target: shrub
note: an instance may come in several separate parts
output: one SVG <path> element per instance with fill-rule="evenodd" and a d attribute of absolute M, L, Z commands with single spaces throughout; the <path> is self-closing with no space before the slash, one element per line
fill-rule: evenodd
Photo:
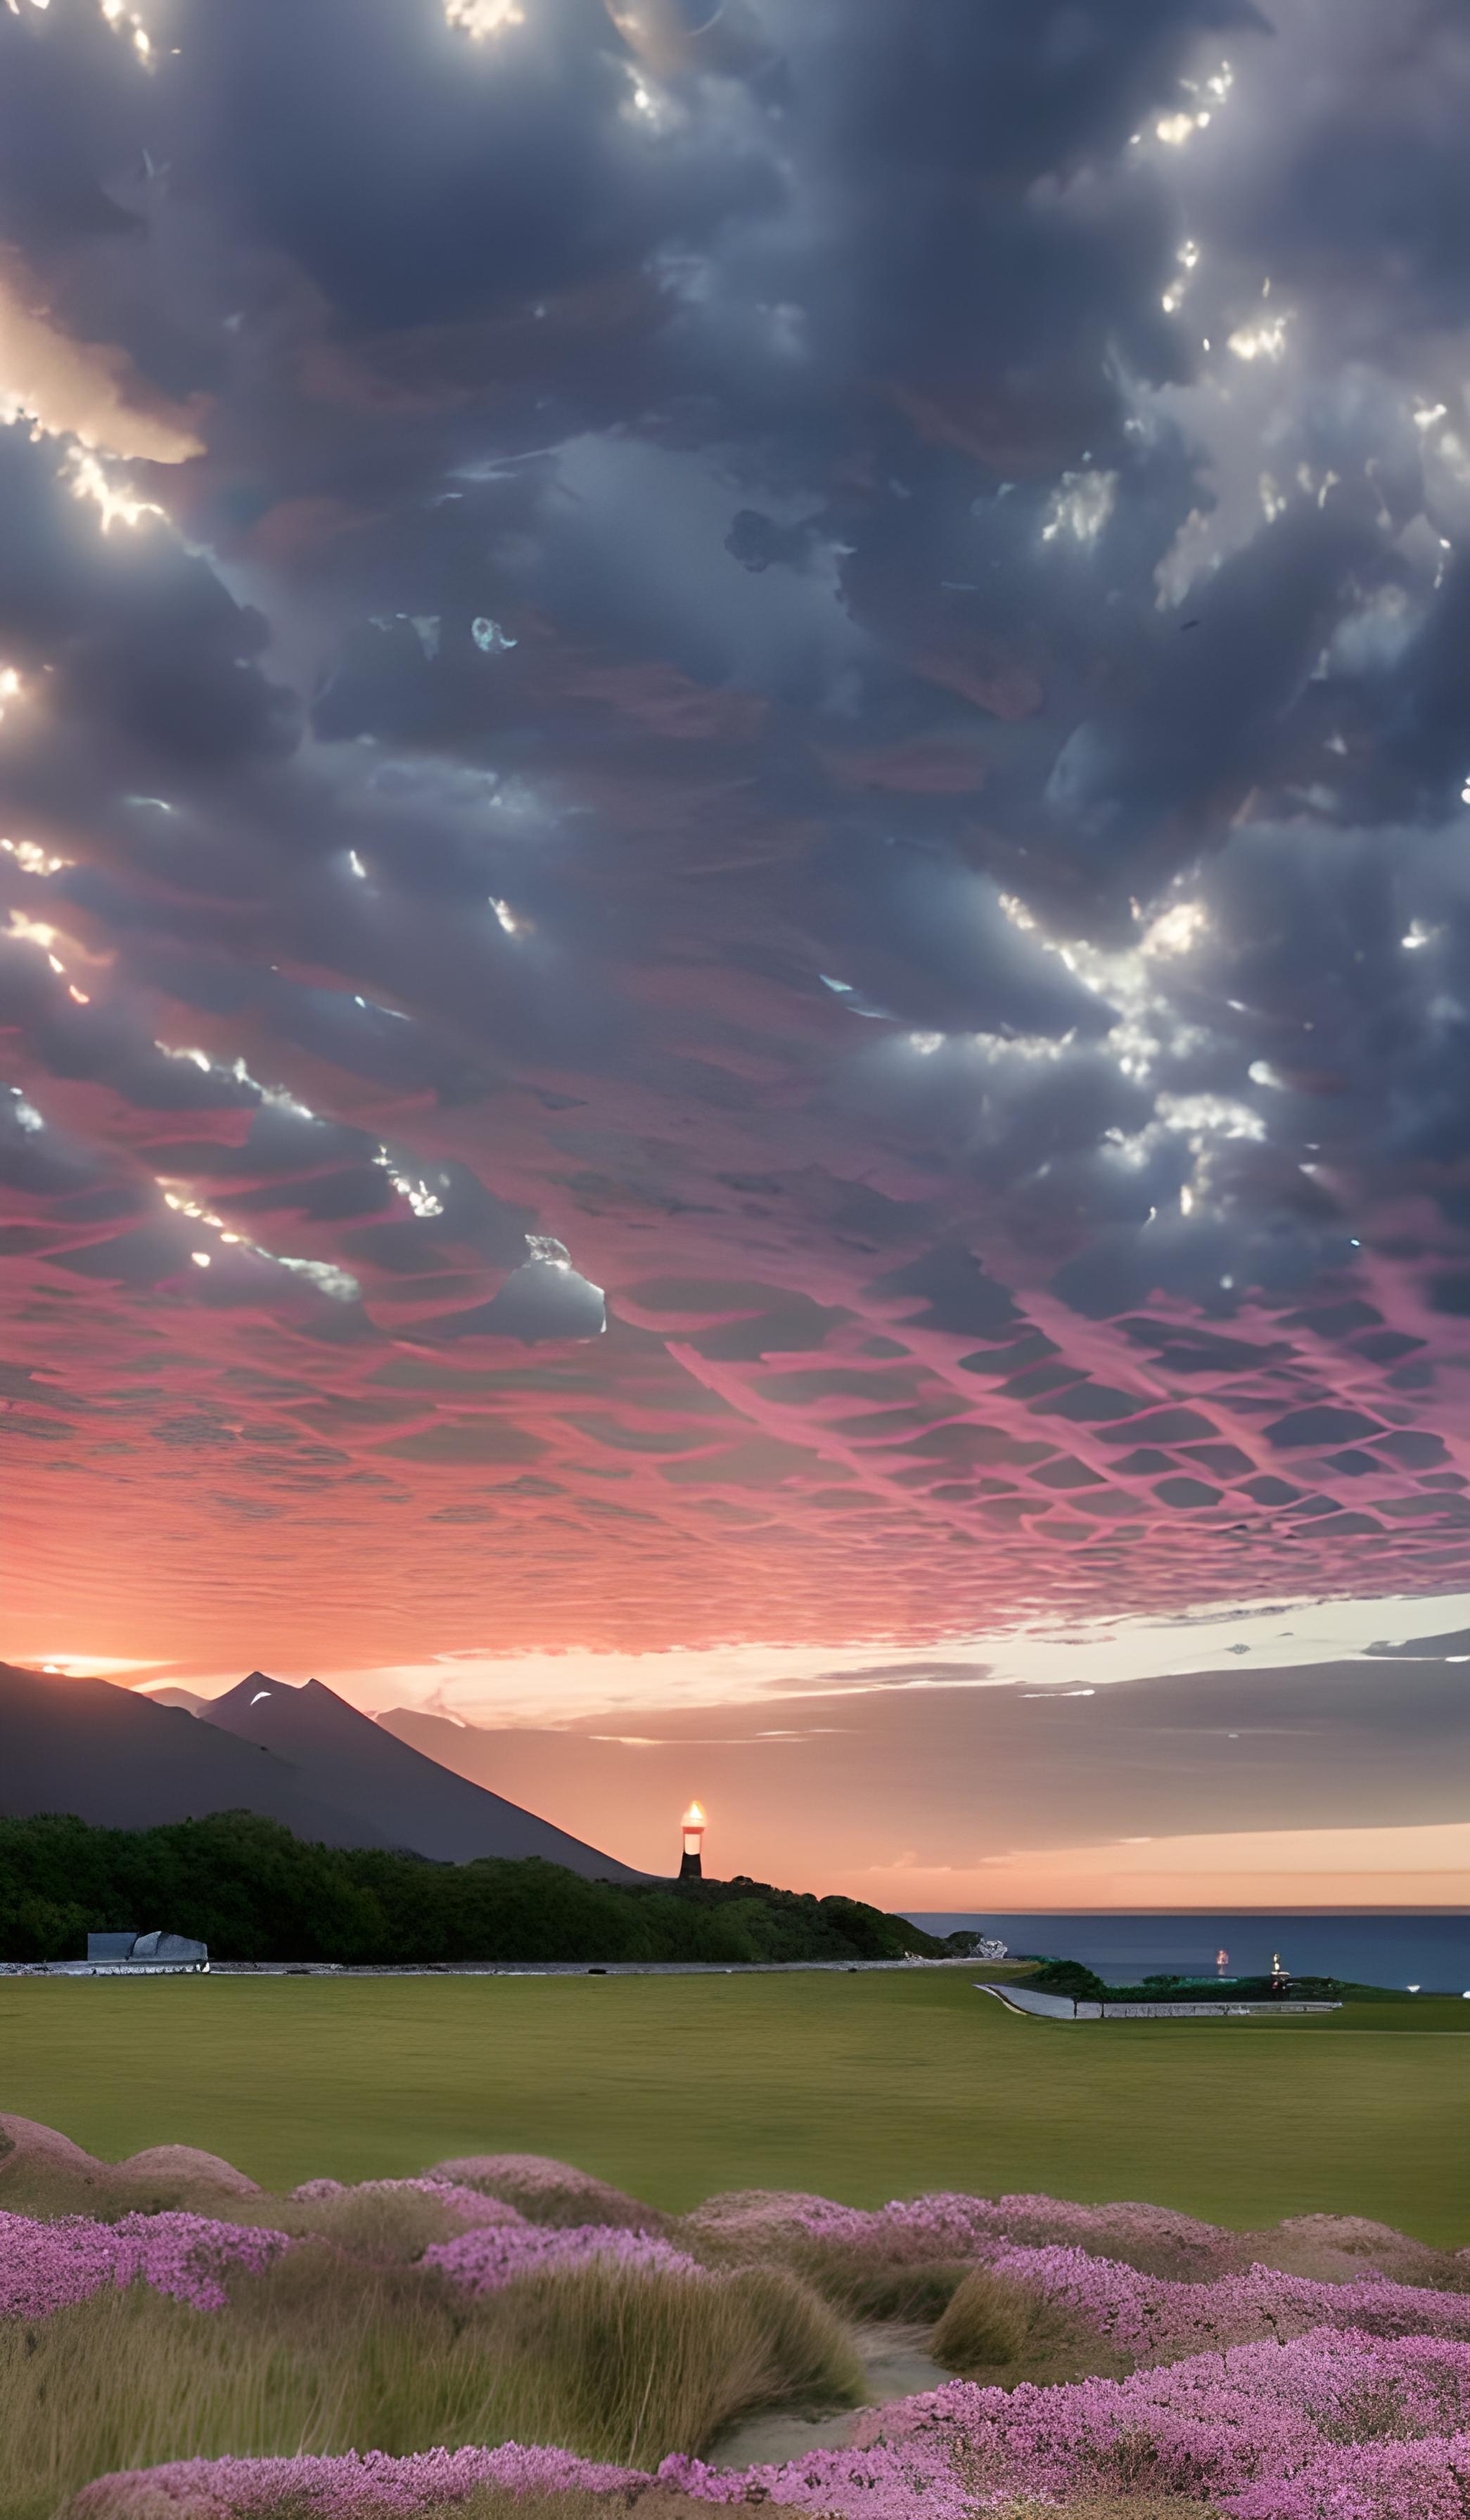
<path fill-rule="evenodd" d="M 567 2228 L 517 2222 L 506 2227 L 475 2229 L 428 2248 L 424 2263 L 438 2270 L 457 2286 L 480 2298 L 539 2272 L 581 2266 L 592 2259 L 625 2268 L 699 2274 L 704 2271 L 659 2236 L 621 2227 L 589 2226 Z"/>
<path fill-rule="evenodd" d="M 1083 2001 L 1100 2001 L 1112 1992 L 1101 1978 L 1081 1963 L 1064 1959 L 1046 1960 L 1025 1980 L 1027 1990 Z"/>
<path fill-rule="evenodd" d="M 1337 2329 L 1383 2337 L 1443 2337 L 1470 2344 L 1470 2299 L 1461 2291 L 1436 2292 L 1369 2275 L 1352 2283 L 1324 2282 L 1256 2267 L 1220 2275 L 1209 2283 L 1168 2280 L 1077 2249 L 1005 2247 L 995 2255 L 989 2274 L 1048 2304 L 1082 2332 L 1102 2341 L 1130 2362 L 1156 2362 L 1197 2354 L 1204 2349 Z"/>
<path fill-rule="evenodd" d="M 1448 2498 L 1355 2496 L 1352 2479 L 1367 2454 L 1402 2465 L 1405 2490 L 1414 2464 L 1401 2453 L 1433 2453 L 1435 2477 L 1455 2475 L 1470 2415 L 1470 2344 L 1421 2336 L 1388 2339 L 1320 2329 L 1293 2340 L 1204 2353 L 1116 2381 L 1092 2378 L 1065 2387 L 977 2387 L 962 2382 L 865 2419 L 859 2439 L 884 2441 L 887 2454 L 916 2480 L 951 2474 L 981 2508 L 987 2498 L 1148 2493 L 1217 2498 L 1255 2520 L 1326 2520 L 1331 2513 L 1364 2520 L 1415 2520 L 1463 2507 Z M 838 2505 L 846 2454 L 831 2454 L 835 2474 L 824 2480 L 820 2456 L 804 2462 L 810 2482 L 824 2481 Z M 1303 2497 L 1295 2480 L 1314 2474 L 1321 2482 Z"/>
<path fill-rule="evenodd" d="M 1234 2234 L 1174 2210 L 1134 2201 L 1092 2204 L 1024 2193 L 1002 2195 L 992 2207 L 994 2232 L 1010 2241 L 1036 2246 L 1070 2246 L 1148 2272 L 1182 2279 L 1208 2279 L 1243 2262 Z"/>
<path fill-rule="evenodd" d="M 807 2193 L 754 2190 L 716 2196 L 685 2218 L 677 2232 L 682 2244 L 711 2266 L 780 2263 L 849 2315 L 866 2318 L 932 2320 L 940 2316 L 964 2276 L 980 2236 L 994 2228 L 994 2210 L 982 2200 L 940 2195 L 894 2203 L 870 2213 Z"/>
<path fill-rule="evenodd" d="M 491 2202 L 446 2185 L 404 2182 L 369 2183 L 329 2196 L 294 2200 L 293 2228 L 329 2240 L 348 2255 L 370 2264 L 408 2264 L 421 2260 L 433 2246 L 449 2244 L 477 2225 L 474 2207 L 491 2207 Z M 512 2228 L 524 2228 L 503 2208 Z"/>
<path fill-rule="evenodd" d="M 667 2229 L 669 2218 L 572 2165 L 544 2156 L 523 2152 L 467 2156 L 440 2162 L 424 2174 L 427 2181 L 452 2183 L 503 2201 L 531 2223 L 564 2227 L 597 2224 L 658 2232 Z"/>
<path fill-rule="evenodd" d="M 141 2282 L 204 2311 L 224 2306 L 226 2277 L 233 2269 L 261 2269 L 291 2246 L 287 2234 L 260 2227 L 237 2227 L 182 2213 L 128 2217 L 115 2225 L 80 2217 L 50 2223 L 0 2213 L 0 2317 L 40 2321 L 103 2289 Z"/>

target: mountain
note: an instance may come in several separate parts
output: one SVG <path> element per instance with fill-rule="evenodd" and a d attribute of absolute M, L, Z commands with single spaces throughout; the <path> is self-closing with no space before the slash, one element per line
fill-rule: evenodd
<path fill-rule="evenodd" d="M 0 1818 L 70 1813 L 96 1825 L 140 1828 L 229 1810 L 248 1810 L 280 1822 L 301 1839 L 336 1846 L 407 1851 L 444 1862 L 536 1856 L 591 1878 L 630 1881 L 647 1877 L 420 1754 L 314 1681 L 297 1688 L 255 1673 L 217 1700 L 201 1701 L 198 1714 L 103 1681 L 55 1678 L 0 1664 Z"/>
<path fill-rule="evenodd" d="M 255 1671 L 234 1688 L 200 1708 L 201 1729 L 217 1730 L 274 1755 L 317 1794 L 360 1817 L 371 1833 L 361 1842 L 392 1844 L 438 1860 L 462 1862 L 481 1857 L 538 1857 L 590 1878 L 631 1881 L 648 1877 L 447 1768 L 385 1730 L 315 1680 L 294 1687 Z"/>
<path fill-rule="evenodd" d="M 168 1708 L 174 1708 L 195 1716 L 199 1715 L 210 1701 L 177 1685 L 149 1689 L 146 1693 L 151 1703 Z"/>
<path fill-rule="evenodd" d="M 716 1752 L 676 1737 L 637 1746 L 574 1729 L 522 1723 L 502 1728 L 466 1724 L 417 1709 L 396 1706 L 378 1714 L 376 1726 L 450 1771 L 531 1810 L 556 1811 L 573 1833 L 596 1832 L 606 1812 L 617 1811 L 621 1841 L 662 1870 L 675 1868 L 679 1853 L 678 1818 L 691 1798 L 712 1790 L 712 1770 L 720 1778 L 719 1836 L 707 1842 L 706 1868 L 712 1875 L 749 1866 L 757 1842 L 749 1825 L 756 1811 L 774 1810 L 781 1793 L 769 1744 L 757 1743 L 748 1753 L 723 1743 Z M 759 1860 L 779 1867 L 802 1839 L 795 1815 L 783 1809 L 786 1829 L 773 1820 Z M 745 1824 L 733 1825 L 730 1813 L 738 1790 Z M 652 1733 L 656 1725 L 641 1718 L 630 1730 Z M 716 1728 L 720 1732 L 735 1731 L 724 1719 Z M 741 1767 L 757 1771 L 746 1779 Z"/>
<path fill-rule="evenodd" d="M 50 1813 L 72 1814 L 94 1824 L 135 1829 L 240 1808 L 279 1821 L 300 1838 L 338 1846 L 387 1847 L 402 1842 L 399 1831 L 371 1824 L 363 1815 L 337 1806 L 326 1780 L 309 1778 L 275 1753 L 120 1687 L 99 1680 L 54 1678 L 0 1664 L 0 1816 L 22 1818 Z"/>

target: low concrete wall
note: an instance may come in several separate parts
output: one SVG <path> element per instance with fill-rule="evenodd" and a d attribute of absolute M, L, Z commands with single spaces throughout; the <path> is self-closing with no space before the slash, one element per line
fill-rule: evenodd
<path fill-rule="evenodd" d="M 205 1961 L 94 1961 L 0 1964 L 0 1976 L 32 1975 L 66 1975 L 69 1977 L 108 1978 L 209 1973 L 209 1962 Z"/>
<path fill-rule="evenodd" d="M 1098 2017 L 1113 2019 L 1272 2017 L 1281 2014 L 1325 2014 L 1342 2007 L 1336 2001 L 1308 2002 L 1284 1998 L 1233 2002 L 1165 2002 L 1078 2004 L 1078 2018 Z"/>
<path fill-rule="evenodd" d="M 978 1990 L 993 1995 L 1013 2010 L 1034 2017 L 1061 2020 L 1204 2018 L 1272 2016 L 1278 2014 L 1324 2014 L 1342 2007 L 1337 2002 L 1316 2002 L 1274 1999 L 1237 2002 L 1120 2002 L 1074 2000 L 1026 1989 L 1023 1984 L 1002 1985 L 977 1981 Z"/>
<path fill-rule="evenodd" d="M 1043 2018 L 1073 2020 L 1078 2013 L 1074 2000 L 1027 1990 L 1021 1985 L 977 1982 L 979 1990 L 996 1997 L 1014 2010 Z"/>

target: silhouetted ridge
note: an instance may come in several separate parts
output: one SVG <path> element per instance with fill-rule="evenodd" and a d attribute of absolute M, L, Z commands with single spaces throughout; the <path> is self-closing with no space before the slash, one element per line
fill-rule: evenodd
<path fill-rule="evenodd" d="M 47 1813 L 69 1814 L 96 1825 L 137 1829 L 226 1811 L 251 1811 L 281 1822 L 301 1838 L 336 1846 L 387 1847 L 400 1832 L 377 1828 L 364 1815 L 340 1807 L 325 1779 L 310 1777 L 269 1750 L 103 1680 L 55 1678 L 0 1664 L 0 1816 L 25 1818 Z"/>
<path fill-rule="evenodd" d="M 337 1804 L 361 1816 L 374 1831 L 372 1839 L 442 1861 L 540 1858 L 588 1877 L 631 1881 L 647 1877 L 509 1801 L 446 1769 L 383 1729 L 315 1679 L 295 1686 L 256 1671 L 201 1711 L 207 1724 L 270 1751 Z"/>
<path fill-rule="evenodd" d="M 342 1848 L 390 1849 L 438 1862 L 537 1857 L 592 1879 L 638 1881 L 647 1877 L 449 1770 L 387 1732 L 315 1680 L 296 1688 L 255 1672 L 195 1716 L 104 1681 L 55 1678 L 0 1664 L 0 1817 L 70 1814 L 92 1824 L 136 1829 L 236 1810 L 276 1820 L 300 1838 Z"/>

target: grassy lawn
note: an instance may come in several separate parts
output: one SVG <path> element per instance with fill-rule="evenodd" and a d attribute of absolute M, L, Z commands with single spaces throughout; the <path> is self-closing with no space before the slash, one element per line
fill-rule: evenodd
<path fill-rule="evenodd" d="M 274 2189 L 322 2173 L 348 2180 L 408 2172 L 465 2150 L 529 2149 L 567 2158 L 671 2210 L 724 2187 L 807 2187 L 861 2205 L 927 2188 L 1043 2191 L 1085 2200 L 1147 2198 L 1242 2228 L 1316 2209 L 1370 2215 L 1443 2246 L 1470 2244 L 1470 2007 L 1454 2002 L 1352 2004 L 1322 2020 L 1049 2025 L 1016 2018 L 973 1989 L 969 1971 L 848 1976 L 539 1979 L 0 1981 L 0 2105 L 57 2127 L 105 2158 L 179 2140 L 220 2152 Z"/>

